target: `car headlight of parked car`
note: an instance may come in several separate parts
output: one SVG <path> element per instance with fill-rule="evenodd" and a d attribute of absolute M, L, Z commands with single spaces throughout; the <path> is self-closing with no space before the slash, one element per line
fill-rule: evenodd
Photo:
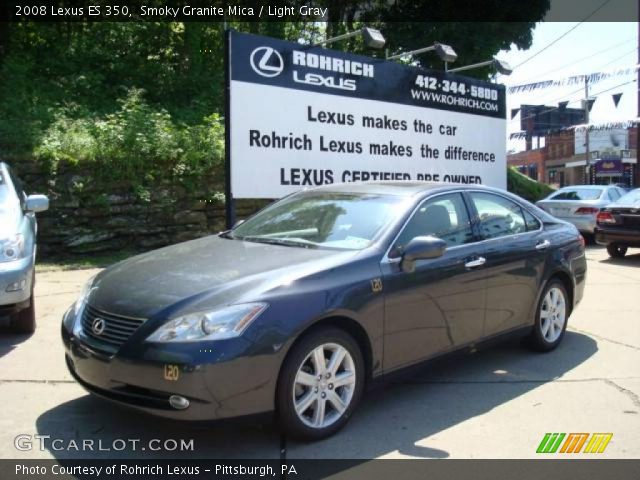
<path fill-rule="evenodd" d="M 207 340 L 218 340 L 236 337 L 242 334 L 247 327 L 267 308 L 267 303 L 247 303 L 230 306 L 215 310 L 190 314 L 176 318 L 163 325 L 147 338 L 147 342 L 189 342 Z"/>
<path fill-rule="evenodd" d="M 24 236 L 21 234 L 17 234 L 0 240 L 0 262 L 9 262 L 17 260 L 23 257 L 24 251 Z"/>

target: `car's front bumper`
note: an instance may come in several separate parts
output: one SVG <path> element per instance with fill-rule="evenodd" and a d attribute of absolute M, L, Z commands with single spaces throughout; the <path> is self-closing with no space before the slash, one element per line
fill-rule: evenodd
<path fill-rule="evenodd" d="M 214 420 L 258 414 L 273 410 L 277 375 L 281 360 L 281 352 L 259 351 L 255 344 L 241 338 L 217 342 L 181 344 L 153 344 L 144 342 L 138 345 L 129 345 L 112 355 L 94 349 L 82 340 L 82 334 L 76 329 L 70 332 L 63 321 L 62 337 L 66 353 L 66 364 L 72 376 L 89 392 L 111 401 L 155 415 L 182 420 Z M 168 400 L 173 395 L 184 397 L 190 402 L 186 409 L 174 408 Z M 74 314 L 71 308 L 64 317 Z"/>
<path fill-rule="evenodd" d="M 640 247 L 640 230 L 634 230 L 627 228 L 605 227 L 606 228 L 598 227 L 595 232 L 595 239 L 598 244 L 605 245 L 615 244 L 617 245 L 631 247 Z"/>
<path fill-rule="evenodd" d="M 21 306 L 28 306 L 32 288 L 32 284 L 34 276 L 34 264 L 32 255 L 25 258 L 10 262 L 4 262 L 0 263 L 0 310 L 11 310 L 19 311 Z M 13 284 L 20 287 L 16 289 L 12 289 Z"/>

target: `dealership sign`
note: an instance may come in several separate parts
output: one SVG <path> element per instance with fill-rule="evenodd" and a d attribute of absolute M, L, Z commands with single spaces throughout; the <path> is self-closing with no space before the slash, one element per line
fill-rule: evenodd
<path fill-rule="evenodd" d="M 230 32 L 228 39 L 228 153 L 231 194 L 236 198 L 278 198 L 302 188 L 338 182 L 408 180 L 481 184 L 506 188 L 506 152 L 505 90 L 503 86 L 443 72 L 420 69 L 385 60 L 361 56 L 259 36 Z"/>

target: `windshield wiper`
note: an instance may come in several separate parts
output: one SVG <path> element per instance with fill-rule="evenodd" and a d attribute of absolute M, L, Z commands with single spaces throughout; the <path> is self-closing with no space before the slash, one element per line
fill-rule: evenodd
<path fill-rule="evenodd" d="M 259 236 L 245 236 L 243 237 L 233 237 L 245 241 L 277 245 L 286 246 L 291 246 L 307 248 L 318 248 L 317 244 L 301 239 L 295 239 L 279 238 Z"/>
<path fill-rule="evenodd" d="M 229 239 L 235 239 L 239 238 L 237 237 L 233 234 L 232 230 L 226 230 L 228 231 L 221 232 L 219 235 L 219 237 Z"/>

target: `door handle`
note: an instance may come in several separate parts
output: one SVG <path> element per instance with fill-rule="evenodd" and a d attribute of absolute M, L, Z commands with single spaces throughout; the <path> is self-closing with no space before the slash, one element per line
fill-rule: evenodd
<path fill-rule="evenodd" d="M 544 250 L 548 248 L 551 244 L 552 243 L 548 240 L 546 239 L 536 244 L 535 249 L 538 250 Z"/>
<path fill-rule="evenodd" d="M 476 268 L 482 266 L 486 263 L 486 259 L 483 257 L 477 257 L 476 259 L 468 261 L 465 263 L 465 267 L 468 268 Z"/>

